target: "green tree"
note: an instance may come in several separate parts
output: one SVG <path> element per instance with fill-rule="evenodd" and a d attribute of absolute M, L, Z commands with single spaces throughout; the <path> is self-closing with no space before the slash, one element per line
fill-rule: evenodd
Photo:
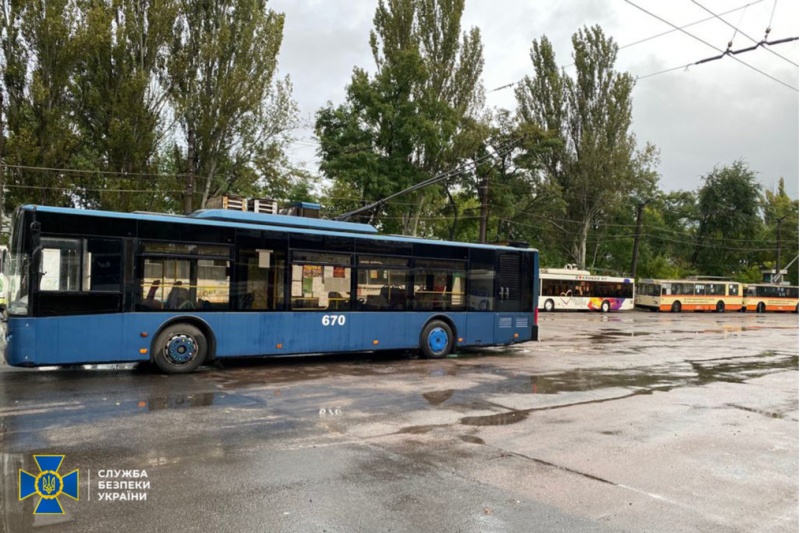
<path fill-rule="evenodd" d="M 274 81 L 282 38 L 284 16 L 268 9 L 266 0 L 213 0 L 201 3 L 179 0 L 179 13 L 174 25 L 166 75 L 163 80 L 183 137 L 178 145 L 187 147 L 179 163 L 187 175 L 187 190 L 193 191 L 184 201 L 188 211 L 196 204 L 192 200 L 198 200 L 202 208 L 210 197 L 227 192 L 237 192 L 255 187 L 261 176 L 253 162 L 258 159 L 261 168 L 279 164 L 289 131 L 295 124 L 298 110 L 291 96 L 291 84 L 288 78 Z"/>
<path fill-rule="evenodd" d="M 753 244 L 758 236 L 763 224 L 760 213 L 762 202 L 762 194 L 753 170 L 740 160 L 729 166 L 716 167 L 703 178 L 704 183 L 698 192 L 698 221 L 691 262 L 698 270 L 700 274 L 728 276 L 747 267 L 757 261 L 757 254 Z"/>
<path fill-rule="evenodd" d="M 612 39 L 606 37 L 599 26 L 579 30 L 572 38 L 576 75 L 573 79 L 557 66 L 552 45 L 546 37 L 533 42 L 530 55 L 534 72 L 532 76 L 526 76 L 516 89 L 519 117 L 522 122 L 535 124 L 551 132 L 561 140 L 560 148 L 543 153 L 538 160 L 549 181 L 558 187 L 566 207 L 562 238 L 571 244 L 571 256 L 580 267 L 585 267 L 590 233 L 597 226 L 634 191 L 652 189 L 656 176 L 650 170 L 657 153 L 650 145 L 637 154 L 635 138 L 629 132 L 631 124 L 631 92 L 635 82 L 631 75 L 614 71 L 618 47 Z"/>
<path fill-rule="evenodd" d="M 75 119 L 80 138 L 80 148 L 73 162 L 74 166 L 103 172 L 85 180 L 90 193 L 83 203 L 112 210 L 163 209 L 164 190 L 177 188 L 176 180 L 158 176 L 158 150 L 164 134 L 164 113 L 165 95 L 155 82 L 165 59 L 165 52 L 177 11 L 174 1 L 146 2 L 123 0 L 100 2 L 86 0 L 79 3 L 85 16 L 76 40 L 81 53 L 77 61 L 72 86 L 76 110 Z M 153 191 L 148 195 L 137 191 Z"/>
<path fill-rule="evenodd" d="M 8 192 L 4 199 L 7 208 L 27 201 L 55 205 L 69 205 L 73 204 L 75 187 L 72 175 L 41 170 L 45 168 L 60 169 L 68 167 L 79 140 L 71 124 L 72 104 L 70 89 L 70 78 L 79 54 L 75 36 L 81 19 L 74 3 L 67 0 L 40 2 L 30 0 L 18 2 L 5 1 L 3 7 L 3 87 L 8 99 L 3 105 L 4 121 L 6 129 L 2 155 L 6 164 L 4 180 Z"/>
<path fill-rule="evenodd" d="M 463 34 L 460 27 L 465 0 L 380 0 L 376 9 L 370 43 L 376 67 L 376 75 L 370 76 L 364 69 L 356 68 L 347 89 L 346 102 L 338 106 L 331 104 L 317 112 L 316 130 L 320 139 L 321 171 L 334 182 L 328 208 L 345 211 L 382 199 L 451 168 L 478 149 L 474 132 L 483 103 L 483 93 L 480 78 L 483 66 L 483 54 L 479 31 L 475 27 Z M 383 208 L 374 221 L 386 230 L 414 234 L 429 232 L 421 222 L 425 213 L 438 215 L 447 199 L 454 205 L 455 198 L 447 188 L 446 183 L 444 193 L 428 190 L 412 193 Z"/>

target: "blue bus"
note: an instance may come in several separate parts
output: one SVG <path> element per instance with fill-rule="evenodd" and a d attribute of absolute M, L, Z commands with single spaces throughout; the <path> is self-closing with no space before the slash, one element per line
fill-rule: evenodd
<path fill-rule="evenodd" d="M 418 350 L 427 358 L 441 358 L 462 347 L 505 345 L 537 339 L 538 251 L 525 247 L 481 245 L 382 235 L 371 225 L 290 216 L 215 209 L 201 210 L 185 216 L 148 213 L 123 213 L 27 205 L 14 211 L 10 244 L 4 267 L 7 289 L 5 360 L 12 366 L 93 364 L 150 361 L 167 373 L 189 373 L 202 364 L 225 358 L 393 350 Z"/>

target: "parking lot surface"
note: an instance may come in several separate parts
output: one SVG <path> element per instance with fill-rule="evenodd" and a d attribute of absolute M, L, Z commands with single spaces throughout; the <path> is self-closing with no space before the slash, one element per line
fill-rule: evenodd
<path fill-rule="evenodd" d="M 36 370 L 0 366 L 0 456 L 2 460 L 0 531 L 239 531 L 798 531 L 798 327 L 797 314 L 547 313 L 540 315 L 540 342 L 463 353 L 441 360 L 426 360 L 404 354 L 354 354 L 231 362 L 186 376 L 163 376 L 149 369 L 127 366 Z M 21 477 L 45 475 L 35 455 L 64 455 L 58 476 L 79 470 L 79 499 L 63 493 L 57 498 L 65 514 L 34 514 L 39 495 L 20 500 Z"/>

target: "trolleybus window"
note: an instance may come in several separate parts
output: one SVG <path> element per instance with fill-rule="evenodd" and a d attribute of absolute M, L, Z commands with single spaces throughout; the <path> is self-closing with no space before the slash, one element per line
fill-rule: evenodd
<path fill-rule="evenodd" d="M 333 254 L 313 252 L 295 251 L 292 262 L 292 270 L 291 309 L 301 311 L 340 310 L 349 310 L 351 306 L 350 290 L 351 282 L 351 256 L 343 254 Z"/>

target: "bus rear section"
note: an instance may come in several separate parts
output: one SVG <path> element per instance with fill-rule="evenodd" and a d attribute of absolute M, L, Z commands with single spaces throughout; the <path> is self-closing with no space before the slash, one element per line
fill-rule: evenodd
<path fill-rule="evenodd" d="M 658 311 L 678 313 L 688 311 L 737 312 L 742 310 L 742 301 L 743 287 L 741 283 L 725 280 L 714 281 L 706 280 L 643 280 L 637 285 L 636 307 Z"/>
<path fill-rule="evenodd" d="M 798 286 L 771 284 L 749 284 L 745 286 L 743 307 L 744 311 L 761 313 L 770 312 L 798 312 Z"/>

